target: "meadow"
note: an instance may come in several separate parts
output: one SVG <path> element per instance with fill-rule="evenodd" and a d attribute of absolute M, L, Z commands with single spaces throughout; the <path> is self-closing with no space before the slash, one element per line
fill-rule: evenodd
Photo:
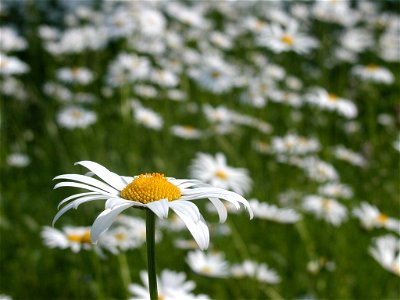
<path fill-rule="evenodd" d="M 168 219 L 156 219 L 156 257 L 160 299 L 400 299 L 400 175 L 399 171 L 400 123 L 400 7 L 396 1 L 97 1 L 10 1 L 0 2 L 1 191 L 0 196 L 0 299 L 149 299 L 142 272 L 147 270 L 144 209 L 130 208 L 122 212 L 110 229 L 101 235 L 96 246 L 90 242 L 90 226 L 104 209 L 104 201 L 91 201 L 68 211 L 51 227 L 60 201 L 84 189 L 67 187 L 52 189 L 60 181 L 52 178 L 62 174 L 87 174 L 88 170 L 75 162 L 92 161 L 123 177 L 156 172 L 178 179 L 198 179 L 212 186 L 233 191 L 247 199 L 255 217 L 250 220 L 248 209 L 236 209 L 224 200 L 228 215 L 226 221 L 219 224 L 218 210 L 206 199 L 194 201 L 209 228 L 211 245 L 204 252 L 171 208 Z"/>

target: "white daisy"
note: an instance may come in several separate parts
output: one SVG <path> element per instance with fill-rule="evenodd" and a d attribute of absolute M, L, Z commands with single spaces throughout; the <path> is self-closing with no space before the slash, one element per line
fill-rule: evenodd
<path fill-rule="evenodd" d="M 143 107 L 140 103 L 136 102 L 132 102 L 133 112 L 134 118 L 137 123 L 142 125 L 148 128 L 159 131 L 163 126 L 163 122 L 164 123 L 162 118 L 159 114 L 152 110 L 148 108 Z"/>
<path fill-rule="evenodd" d="M 315 39 L 299 32 L 298 31 L 299 24 L 293 19 L 288 24 L 285 28 L 275 23 L 274 23 L 264 29 L 259 35 L 257 41 L 259 45 L 265 46 L 269 48 L 276 53 L 279 53 L 287 51 L 294 51 L 301 54 L 310 52 L 314 48 L 318 48 L 319 42 Z"/>
<path fill-rule="evenodd" d="M 354 118 L 357 116 L 358 112 L 356 105 L 350 100 L 338 97 L 336 94 L 329 93 L 325 90 L 321 88 L 315 88 L 313 91 L 306 95 L 306 101 L 323 109 L 332 111 L 336 111 L 340 114 L 347 118 Z"/>
<path fill-rule="evenodd" d="M 251 260 L 246 260 L 240 264 L 236 264 L 232 266 L 230 271 L 232 276 L 241 278 L 242 277 L 251 277 L 259 281 L 272 284 L 276 284 L 281 281 L 280 276 L 274 270 L 270 269 L 267 265 L 263 263 L 259 263 Z"/>
<path fill-rule="evenodd" d="M 364 157 L 360 154 L 353 151 L 347 148 L 342 145 L 339 145 L 334 148 L 333 153 L 337 159 L 339 159 L 350 163 L 353 165 L 361 167 L 365 166 L 367 162 Z"/>
<path fill-rule="evenodd" d="M 94 77 L 92 71 L 86 68 L 82 67 L 77 67 L 67 68 L 66 67 L 59 69 L 57 72 L 57 78 L 61 81 L 67 83 L 76 83 L 81 84 L 83 85 L 88 84 L 92 81 Z"/>
<path fill-rule="evenodd" d="M 243 168 L 234 168 L 227 165 L 225 155 L 222 153 L 217 153 L 214 158 L 212 155 L 204 153 L 197 153 L 196 157 L 192 162 L 190 169 L 190 173 L 191 177 L 210 184 L 216 187 L 226 189 L 232 189 L 235 193 L 244 194 L 250 191 L 252 183 L 252 181 L 248 174 L 247 170 Z"/>
<path fill-rule="evenodd" d="M 45 244 L 50 248 L 56 248 L 65 249 L 70 248 L 74 253 L 78 252 L 82 249 L 89 250 L 93 248 L 93 246 L 90 241 L 90 227 L 77 227 L 69 226 L 63 227 L 62 231 L 56 229 L 51 227 L 45 226 L 41 232 L 41 236 Z"/>
<path fill-rule="evenodd" d="M 353 191 L 351 187 L 347 185 L 336 182 L 328 182 L 318 188 L 318 193 L 328 197 L 339 198 L 348 199 L 352 197 L 353 195 Z"/>
<path fill-rule="evenodd" d="M 314 138 L 308 138 L 291 133 L 290 133 L 285 136 L 281 137 L 273 137 L 271 144 L 272 149 L 271 150 L 275 153 L 280 154 L 303 155 L 319 151 L 321 147 L 319 141 Z"/>
<path fill-rule="evenodd" d="M 185 139 L 198 139 L 202 137 L 203 136 L 203 132 L 200 130 L 188 125 L 184 126 L 180 125 L 172 125 L 170 129 L 172 133 L 173 134 L 178 137 Z"/>
<path fill-rule="evenodd" d="M 194 282 L 186 280 L 186 274 L 182 272 L 177 272 L 166 269 L 162 271 L 161 276 L 157 279 L 158 295 L 158 299 L 168 300 L 172 300 L 181 299 L 179 300 L 210 299 L 205 295 L 196 295 L 192 294 L 192 292 L 196 286 Z M 135 299 L 139 299 L 144 300 L 150 299 L 149 290 L 149 286 L 148 275 L 146 271 L 141 271 L 140 276 L 144 286 L 133 284 L 129 285 L 129 291 L 134 295 L 131 300 Z"/>
<path fill-rule="evenodd" d="M 317 195 L 309 195 L 304 198 L 303 207 L 305 211 L 312 213 L 319 219 L 323 219 L 335 226 L 339 226 L 342 222 L 346 220 L 347 216 L 347 211 L 346 207 L 341 204 L 337 201 L 335 199 L 322 197 Z"/>
<path fill-rule="evenodd" d="M 301 219 L 301 215 L 294 210 L 290 208 L 280 208 L 274 205 L 263 202 L 260 202 L 256 199 L 251 199 L 249 202 L 250 206 L 252 209 L 256 218 L 259 218 L 269 220 L 280 223 L 295 223 Z"/>
<path fill-rule="evenodd" d="M 161 219 L 167 218 L 169 207 L 182 219 L 201 249 L 206 249 L 209 244 L 209 231 L 204 219 L 196 206 L 192 201 L 207 198 L 213 203 L 219 214 L 220 222 L 225 222 L 228 212 L 220 199 L 233 203 L 238 210 L 242 203 L 247 209 L 252 219 L 253 213 L 246 199 L 236 193 L 219 188 L 212 187 L 196 180 L 168 178 L 159 173 L 143 174 L 134 177 L 120 176 L 110 171 L 98 163 L 86 161 L 76 163 L 83 166 L 91 171 L 90 175 L 94 174 L 104 181 L 100 181 L 87 175 L 67 174 L 54 177 L 58 180 L 68 180 L 56 184 L 55 188 L 66 187 L 84 188 L 90 192 L 75 194 L 61 201 L 59 206 L 68 202 L 54 217 L 53 224 L 67 211 L 72 208 L 76 208 L 83 203 L 98 200 L 106 200 L 105 209 L 95 220 L 91 229 L 91 241 L 96 242 L 99 238 L 100 234 L 106 231 L 122 211 L 131 207 L 149 209 Z"/>
<path fill-rule="evenodd" d="M 57 115 L 57 123 L 62 127 L 69 129 L 81 128 L 85 128 L 93 124 L 97 121 L 97 117 L 95 112 L 76 106 L 70 106 L 62 109 Z"/>
<path fill-rule="evenodd" d="M 28 65 L 16 57 L 10 56 L 8 56 L 0 52 L 0 75 L 17 75 L 25 73 L 29 71 L 29 69 Z"/>
<path fill-rule="evenodd" d="M 394 79 L 394 77 L 392 73 L 389 69 L 373 64 L 369 64 L 365 66 L 360 65 L 354 66 L 352 69 L 352 73 L 356 76 L 363 80 L 368 81 L 376 82 L 380 83 L 389 84 L 393 83 Z"/>
<path fill-rule="evenodd" d="M 199 250 L 195 251 L 189 252 L 187 256 L 186 261 L 192 270 L 197 273 L 203 275 L 211 277 L 227 277 L 229 270 L 228 262 L 225 259 L 223 253 L 217 252 L 211 252 L 205 253 Z"/>
<path fill-rule="evenodd" d="M 27 166 L 30 164 L 30 160 L 29 156 L 23 153 L 17 152 L 16 152 L 9 154 L 7 157 L 7 163 L 8 165 L 13 167 L 22 168 Z"/>
<path fill-rule="evenodd" d="M 399 276 L 400 276 L 400 240 L 398 237 L 391 235 L 386 235 L 374 239 L 373 245 L 369 247 L 369 252 L 380 265 L 385 269 Z"/>
<path fill-rule="evenodd" d="M 392 230 L 400 234 L 400 221 L 385 214 L 380 211 L 377 207 L 366 202 L 362 202 L 359 206 L 353 209 L 353 215 L 357 217 L 360 221 L 363 227 L 369 230 L 373 228 L 385 228 L 389 230 Z"/>

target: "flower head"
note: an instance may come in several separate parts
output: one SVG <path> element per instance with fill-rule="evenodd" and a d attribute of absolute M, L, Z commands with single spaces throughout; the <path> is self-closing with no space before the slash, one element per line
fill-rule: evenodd
<path fill-rule="evenodd" d="M 121 212 L 130 207 L 136 207 L 149 209 L 161 219 L 167 218 L 169 207 L 181 218 L 201 249 L 206 249 L 209 244 L 209 231 L 204 219 L 196 205 L 191 201 L 208 198 L 215 207 L 219 215 L 220 222 L 225 222 L 228 212 L 220 199 L 226 200 L 239 209 L 241 204 L 245 206 L 252 219 L 253 213 L 246 199 L 236 193 L 220 188 L 210 186 L 197 180 L 170 178 L 158 173 L 148 173 L 133 177 L 121 176 L 111 172 L 100 164 L 90 161 L 82 161 L 77 163 L 89 169 L 90 173 L 85 175 L 73 174 L 66 174 L 55 177 L 55 179 L 67 180 L 56 184 L 55 188 L 64 187 L 74 187 L 86 189 L 88 192 L 73 195 L 61 201 L 59 206 L 68 202 L 54 217 L 53 224 L 67 211 L 72 208 L 76 208 L 83 203 L 98 200 L 105 200 L 105 210 L 96 218 L 91 229 L 90 237 L 92 242 L 96 242 L 101 234 L 107 230 Z M 90 175 L 95 175 L 102 180 L 95 179 Z"/>

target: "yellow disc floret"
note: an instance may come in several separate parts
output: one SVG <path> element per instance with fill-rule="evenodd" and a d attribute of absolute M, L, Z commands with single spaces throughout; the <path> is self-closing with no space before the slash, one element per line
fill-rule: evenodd
<path fill-rule="evenodd" d="M 168 199 L 169 201 L 178 200 L 181 196 L 181 192 L 179 188 L 170 182 L 165 178 L 163 174 L 157 173 L 149 173 L 145 174 L 142 174 L 138 176 L 129 184 L 121 191 L 120 196 L 125 199 L 130 200 L 137 201 L 146 204 L 155 201 L 163 199 Z"/>

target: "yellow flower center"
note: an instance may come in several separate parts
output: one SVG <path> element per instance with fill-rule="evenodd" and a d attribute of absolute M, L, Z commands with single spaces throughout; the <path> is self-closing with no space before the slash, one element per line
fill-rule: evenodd
<path fill-rule="evenodd" d="M 118 241 L 124 241 L 126 239 L 126 235 L 123 233 L 116 233 L 115 235 L 115 239 Z"/>
<path fill-rule="evenodd" d="M 334 94 L 330 93 L 328 93 L 328 100 L 334 102 L 336 102 L 338 98 L 338 96 Z"/>
<path fill-rule="evenodd" d="M 389 217 L 386 215 L 382 213 L 378 215 L 377 218 L 378 223 L 383 224 L 384 224 L 388 221 Z"/>
<path fill-rule="evenodd" d="M 90 231 L 88 230 L 82 234 L 72 233 L 67 235 L 67 239 L 72 242 L 83 243 L 90 243 Z"/>
<path fill-rule="evenodd" d="M 121 191 L 120 196 L 125 199 L 137 201 L 145 204 L 163 199 L 168 199 L 169 201 L 178 200 L 181 196 L 181 192 L 179 188 L 170 182 L 165 178 L 163 174 L 157 173 L 146 173 L 138 176 L 129 184 Z"/>
<path fill-rule="evenodd" d="M 322 206 L 325 211 L 329 211 L 332 207 L 332 201 L 329 199 L 326 198 L 322 200 Z"/>
<path fill-rule="evenodd" d="M 211 274 L 212 270 L 209 266 L 204 266 L 201 268 L 201 272 L 205 274 Z"/>
<path fill-rule="evenodd" d="M 72 113 L 72 117 L 75 119 L 79 119 L 83 116 L 82 115 L 81 111 L 77 110 L 73 110 Z"/>
<path fill-rule="evenodd" d="M 294 40 L 292 36 L 288 35 L 283 35 L 280 40 L 282 40 L 280 41 L 290 46 L 292 46 L 294 44 Z"/>
<path fill-rule="evenodd" d="M 368 64 L 366 67 L 367 70 L 370 71 L 378 71 L 376 70 L 380 67 L 378 65 L 372 64 Z"/>
<path fill-rule="evenodd" d="M 226 180 L 228 177 L 227 173 L 221 170 L 219 170 L 215 172 L 215 176 L 223 180 Z"/>
<path fill-rule="evenodd" d="M 221 77 L 221 73 L 218 71 L 213 71 L 211 74 L 212 78 L 217 79 L 220 77 Z"/>

